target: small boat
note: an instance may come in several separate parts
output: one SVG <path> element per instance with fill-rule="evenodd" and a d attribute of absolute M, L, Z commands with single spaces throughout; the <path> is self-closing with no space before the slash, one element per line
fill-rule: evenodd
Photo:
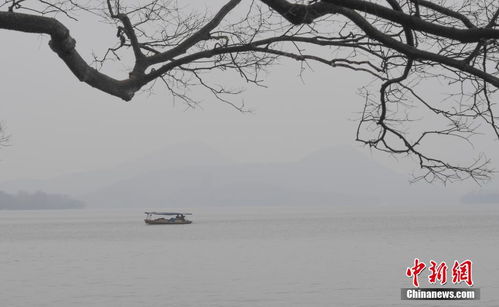
<path fill-rule="evenodd" d="M 191 221 L 186 219 L 185 216 L 188 215 L 193 215 L 190 213 L 168 212 L 145 212 L 146 216 L 145 220 L 144 220 L 146 224 L 156 225 L 157 224 L 173 224 L 171 225 L 180 224 L 190 224 L 193 222 Z M 162 216 L 172 216 L 171 218 L 159 217 L 155 217 L 159 215 Z"/>

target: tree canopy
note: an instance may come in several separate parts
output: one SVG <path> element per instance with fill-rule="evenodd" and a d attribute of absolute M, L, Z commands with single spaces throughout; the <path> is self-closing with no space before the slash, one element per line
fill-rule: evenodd
<path fill-rule="evenodd" d="M 99 90 L 127 101 L 131 100 L 137 92 L 153 85 L 158 81 L 168 88 L 172 95 L 183 100 L 189 105 L 196 105 L 196 100 L 189 96 L 189 87 L 202 87 L 218 99 L 243 110 L 242 106 L 233 104 L 230 97 L 241 92 L 211 83 L 207 76 L 216 73 L 236 73 L 244 83 L 263 86 L 262 73 L 282 58 L 297 60 L 304 68 L 313 61 L 334 68 L 344 68 L 371 75 L 378 89 L 363 87 L 361 91 L 365 104 L 359 119 L 356 139 L 370 147 L 396 155 L 416 157 L 423 172 L 417 179 L 444 182 L 469 178 L 479 181 L 488 179 L 492 172 L 487 158 L 483 154 L 464 163 L 442 158 L 429 149 L 434 140 L 453 138 L 467 142 L 485 125 L 494 137 L 499 137 L 494 101 L 499 84 L 498 70 L 499 2 L 492 0 L 315 0 L 309 1 L 267 0 L 228 0 L 214 13 L 199 14 L 186 12 L 178 0 L 85 0 L 5 0 L 0 6 L 0 29 L 50 35 L 50 47 L 79 80 Z M 116 36 L 105 53 L 87 61 L 77 50 L 77 37 L 73 37 L 64 22 L 77 19 L 87 14 L 115 27 Z M 125 62 L 130 68 L 128 76 L 122 79 L 103 73 L 102 68 L 110 59 Z M 445 87 L 446 97 L 433 99 L 420 92 L 429 86 Z"/>

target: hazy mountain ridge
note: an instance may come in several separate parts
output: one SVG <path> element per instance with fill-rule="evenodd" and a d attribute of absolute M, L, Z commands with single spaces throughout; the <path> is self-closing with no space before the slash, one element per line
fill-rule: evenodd
<path fill-rule="evenodd" d="M 128 178 L 151 172 L 175 167 L 217 165 L 224 165 L 233 163 L 231 160 L 221 155 L 206 145 L 202 144 L 181 144 L 177 146 L 170 146 L 142 157 L 104 169 L 93 171 L 75 173 L 71 173 L 53 178 L 44 180 L 34 180 L 28 179 L 3 182 L 0 185 L 0 189 L 11 193 L 15 193 L 21 191 L 43 191 L 51 193 L 59 193 L 68 194 L 77 197 L 86 194 Z"/>
<path fill-rule="evenodd" d="M 466 194 L 462 196 L 461 200 L 463 203 L 470 204 L 499 204 L 499 192 L 498 192 L 487 190 L 483 191 L 481 191 L 471 192 Z"/>
<path fill-rule="evenodd" d="M 437 188 L 425 185 L 409 186 L 407 176 L 393 172 L 352 149 L 340 149 L 336 148 L 319 151 L 299 161 L 290 163 L 238 164 L 198 167 L 178 167 L 146 173 L 126 179 L 83 196 L 84 201 L 99 207 L 105 206 L 116 207 L 148 207 L 220 205 L 226 206 L 237 205 L 324 205 L 339 204 L 343 205 L 356 204 L 414 204 L 422 202 L 452 202 L 456 199 L 440 195 Z"/>
<path fill-rule="evenodd" d="M 41 190 L 67 194 L 82 200 L 91 207 L 107 208 L 112 207 L 182 207 L 220 205 L 228 206 L 237 205 L 290 205 L 373 204 L 417 204 L 423 202 L 455 202 L 459 195 L 452 197 L 443 194 L 440 188 L 429 185 L 408 185 L 408 175 L 397 173 L 377 163 L 371 158 L 351 148 L 332 148 L 318 151 L 307 156 L 300 161 L 285 163 L 237 163 L 225 158 L 207 146 L 197 144 L 185 146 L 175 146 L 143 158 L 128 162 L 106 170 L 69 175 L 37 183 L 20 181 L 1 184 L 0 188 L 4 188 L 29 190 L 29 184 L 33 190 Z"/>
<path fill-rule="evenodd" d="M 13 195 L 0 191 L 0 209 L 17 210 L 28 210 L 51 209 L 76 209 L 84 207 L 84 203 L 78 200 L 73 199 L 65 195 L 51 194 L 44 193 L 39 191 L 34 193 L 22 192 Z"/>

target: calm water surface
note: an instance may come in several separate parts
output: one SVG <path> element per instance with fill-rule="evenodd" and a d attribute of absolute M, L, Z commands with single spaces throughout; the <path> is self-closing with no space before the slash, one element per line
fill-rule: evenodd
<path fill-rule="evenodd" d="M 442 208 L 436 209 L 380 208 L 376 209 L 259 207 L 255 208 L 230 208 L 192 209 L 194 223 L 190 225 L 144 225 L 142 210 L 93 211 L 89 210 L 61 211 L 0 211 L 0 306 L 303 306 L 499 306 L 499 209 Z M 400 287 L 410 287 L 410 280 L 404 276 L 405 268 L 411 264 L 415 256 L 423 260 L 447 261 L 473 259 L 475 286 L 481 288 L 481 301 L 448 304 L 435 302 L 409 302 L 400 300 Z"/>

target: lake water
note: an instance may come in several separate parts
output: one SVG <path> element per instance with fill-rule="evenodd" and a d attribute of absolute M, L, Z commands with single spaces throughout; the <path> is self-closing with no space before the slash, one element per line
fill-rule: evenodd
<path fill-rule="evenodd" d="M 420 210 L 394 207 L 356 209 L 331 207 L 327 208 L 244 207 L 240 208 L 193 208 L 192 225 L 144 225 L 142 210 L 93 211 L 89 210 L 59 211 L 0 211 L 0 306 L 319 306 L 499 306 L 499 210 L 491 208 L 425 208 Z M 410 279 L 404 276 L 406 267 L 412 265 L 415 256 L 428 263 L 432 259 L 451 263 L 455 260 L 472 259 L 475 286 L 481 289 L 481 301 L 444 302 L 400 301 L 400 288 L 411 286 Z"/>

